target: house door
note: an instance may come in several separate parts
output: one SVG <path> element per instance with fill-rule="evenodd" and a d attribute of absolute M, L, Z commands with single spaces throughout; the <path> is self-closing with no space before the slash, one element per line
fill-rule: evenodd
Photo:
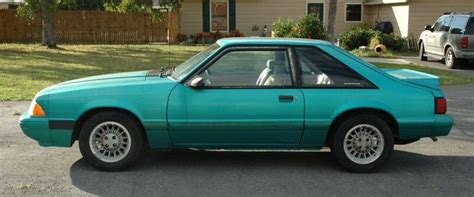
<path fill-rule="evenodd" d="M 324 18 L 324 3 L 308 3 L 307 6 L 307 14 L 314 14 L 318 17 L 321 22 L 323 22 Z"/>

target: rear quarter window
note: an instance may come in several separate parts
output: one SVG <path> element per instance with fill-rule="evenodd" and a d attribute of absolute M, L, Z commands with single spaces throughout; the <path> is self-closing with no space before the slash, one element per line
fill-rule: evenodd
<path fill-rule="evenodd" d="M 468 16 L 455 16 L 452 21 L 450 30 L 452 34 L 468 34 L 472 34 L 474 30 L 472 30 L 472 25 L 470 25 L 469 26 L 468 21 L 472 24 L 472 20 L 470 20 Z M 470 30 L 470 33 L 469 32 Z"/>
<path fill-rule="evenodd" d="M 302 73 L 303 87 L 320 87 L 343 88 L 373 88 L 372 84 L 359 74 L 339 61 L 325 53 L 314 47 L 295 47 L 295 51 L 297 55 L 298 62 Z"/>

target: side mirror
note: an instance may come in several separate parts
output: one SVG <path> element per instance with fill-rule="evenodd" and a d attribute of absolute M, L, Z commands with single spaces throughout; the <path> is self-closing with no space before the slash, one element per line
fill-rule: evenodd
<path fill-rule="evenodd" d="M 430 30 L 431 32 L 431 25 L 427 25 L 423 28 L 426 30 Z"/>
<path fill-rule="evenodd" d="M 204 79 L 201 77 L 195 77 L 195 78 L 191 80 L 188 84 L 189 87 L 195 88 L 199 88 L 204 87 Z"/>

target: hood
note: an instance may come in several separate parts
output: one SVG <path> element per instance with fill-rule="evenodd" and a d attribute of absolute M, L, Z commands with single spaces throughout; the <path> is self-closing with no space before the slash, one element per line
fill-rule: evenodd
<path fill-rule="evenodd" d="M 171 81 L 165 77 L 159 77 L 159 75 L 155 75 L 156 71 L 135 71 L 133 72 L 127 72 L 111 74 L 101 75 L 83 78 L 68 81 L 51 86 L 41 91 L 42 94 L 49 93 L 56 93 L 77 90 L 92 89 L 112 87 L 128 86 L 132 84 L 142 83 L 149 78 L 157 78 L 153 81 L 156 83 L 165 83 Z"/>
<path fill-rule="evenodd" d="M 77 83 L 90 82 L 105 80 L 118 79 L 137 78 L 141 78 L 144 80 L 147 75 L 147 73 L 150 71 L 136 71 L 132 72 L 127 72 L 110 74 L 100 75 L 89 77 L 82 78 L 68 81 L 58 84 L 56 85 L 64 85 Z"/>

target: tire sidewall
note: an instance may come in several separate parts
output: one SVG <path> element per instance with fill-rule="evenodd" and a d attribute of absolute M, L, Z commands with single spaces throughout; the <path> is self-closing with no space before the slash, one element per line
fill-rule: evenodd
<path fill-rule="evenodd" d="M 86 161 L 94 167 L 100 170 L 107 171 L 116 171 L 125 169 L 131 166 L 139 157 L 143 151 L 143 145 L 144 143 L 142 131 L 137 123 L 137 121 L 127 115 L 121 113 L 115 112 L 102 112 L 93 116 L 84 122 L 79 135 L 79 145 L 81 153 Z M 90 148 L 89 141 L 90 135 L 95 127 L 100 124 L 107 121 L 111 121 L 119 123 L 125 127 L 128 131 L 130 135 L 131 141 L 131 145 L 130 150 L 126 156 L 122 160 L 115 162 L 105 162 L 99 159 L 95 156 Z"/>
<path fill-rule="evenodd" d="M 348 119 L 341 124 L 338 128 L 336 132 L 333 140 L 333 144 L 334 154 L 339 163 L 347 170 L 353 172 L 363 173 L 372 172 L 377 170 L 381 168 L 391 156 L 394 147 L 393 134 L 389 126 L 385 121 L 378 117 L 374 115 L 358 115 Z M 347 133 L 350 129 L 359 124 L 367 124 L 371 125 L 375 127 L 382 133 L 384 140 L 384 147 L 382 153 L 379 158 L 373 162 L 368 164 L 358 164 L 350 160 L 346 154 L 343 146 L 344 140 Z"/>
<path fill-rule="evenodd" d="M 445 65 L 449 68 L 453 69 L 457 68 L 458 61 L 454 54 L 454 50 L 450 47 L 446 50 L 445 59 Z M 448 63 L 447 58 L 449 53 L 452 53 L 452 59 L 451 64 Z"/>
<path fill-rule="evenodd" d="M 422 42 L 421 41 L 420 48 L 419 57 L 421 61 L 426 61 L 427 59 L 428 58 L 424 56 L 425 51 L 424 47 L 424 43 Z"/>

